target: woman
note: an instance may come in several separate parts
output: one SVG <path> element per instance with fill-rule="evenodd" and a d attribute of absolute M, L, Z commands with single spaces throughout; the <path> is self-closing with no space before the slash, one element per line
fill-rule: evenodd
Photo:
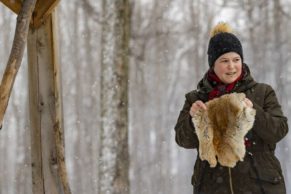
<path fill-rule="evenodd" d="M 209 42 L 208 51 L 208 55 L 209 69 L 197 86 L 197 89 L 186 94 L 186 100 L 175 127 L 177 144 L 185 148 L 199 148 L 199 141 L 195 132 L 195 128 L 192 122 L 192 116 L 200 109 L 206 109 L 205 101 L 206 102 L 227 93 L 238 92 L 245 93 L 246 97 L 244 101 L 249 107 L 253 107 L 256 111 L 255 121 L 253 127 L 245 137 L 245 141 L 246 153 L 243 161 L 238 162 L 234 168 L 225 167 L 218 164 L 215 168 L 211 168 L 207 161 L 203 161 L 197 156 L 192 179 L 192 183 L 194 187 L 194 194 L 286 194 L 285 184 L 280 164 L 274 153 L 277 144 L 288 132 L 287 118 L 283 114 L 274 91 L 268 84 L 258 83 L 250 76 L 250 71 L 247 65 L 243 63 L 243 50 L 239 39 L 234 35 L 229 27 L 227 23 L 220 23 L 213 29 L 212 36 Z"/>

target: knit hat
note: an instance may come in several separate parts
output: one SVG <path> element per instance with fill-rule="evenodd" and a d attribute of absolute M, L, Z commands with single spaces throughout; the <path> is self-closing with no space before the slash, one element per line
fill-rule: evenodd
<path fill-rule="evenodd" d="M 217 59 L 222 55 L 229 52 L 234 52 L 240 55 L 240 56 L 243 62 L 243 51 L 241 43 L 239 39 L 234 35 L 232 30 L 230 26 L 226 23 L 221 22 L 216 25 L 212 30 L 211 34 L 211 38 L 209 42 L 208 49 L 208 58 L 209 66 L 212 67 Z"/>

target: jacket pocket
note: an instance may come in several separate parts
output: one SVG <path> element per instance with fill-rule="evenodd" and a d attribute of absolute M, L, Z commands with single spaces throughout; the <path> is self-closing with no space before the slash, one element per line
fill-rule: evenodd
<path fill-rule="evenodd" d="M 263 184 L 263 182 L 272 184 L 277 185 L 275 184 L 280 184 L 283 180 L 282 176 L 279 173 L 276 169 L 257 169 L 257 173 L 253 170 L 250 171 L 250 176 L 251 178 L 260 180 Z"/>

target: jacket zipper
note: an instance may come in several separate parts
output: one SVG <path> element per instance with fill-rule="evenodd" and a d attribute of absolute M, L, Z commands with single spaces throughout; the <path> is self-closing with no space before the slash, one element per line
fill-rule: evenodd
<path fill-rule="evenodd" d="M 231 194 L 234 194 L 233 188 L 232 177 L 231 173 L 231 169 L 229 166 L 228 170 L 229 176 L 229 182 Z"/>

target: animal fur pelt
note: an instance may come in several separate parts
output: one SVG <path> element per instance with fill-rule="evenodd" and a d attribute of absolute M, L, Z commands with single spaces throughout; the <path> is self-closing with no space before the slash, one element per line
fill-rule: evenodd
<path fill-rule="evenodd" d="M 239 160 L 243 161 L 245 150 L 244 137 L 252 127 L 254 122 L 256 113 L 255 109 L 249 107 L 244 103 L 245 93 L 231 93 L 212 100 L 206 103 L 207 110 L 200 109 L 193 117 L 192 120 L 194 124 L 199 141 L 199 155 L 202 160 L 207 160 L 212 168 L 217 165 L 217 160 L 223 166 L 234 167 Z"/>

